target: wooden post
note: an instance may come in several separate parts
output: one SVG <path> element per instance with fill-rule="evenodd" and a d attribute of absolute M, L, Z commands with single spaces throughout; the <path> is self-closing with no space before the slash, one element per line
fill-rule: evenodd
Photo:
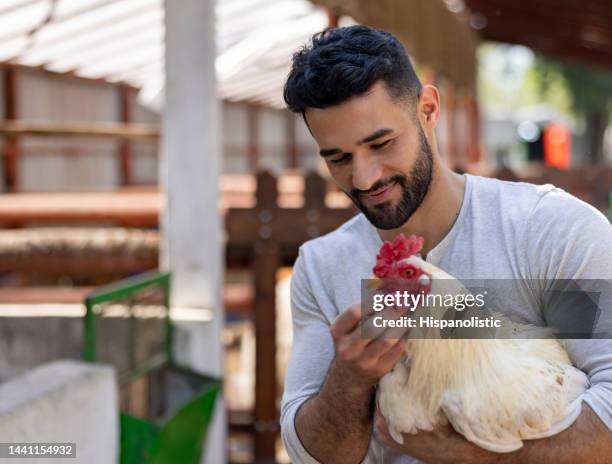
<path fill-rule="evenodd" d="M 279 417 L 276 405 L 276 328 L 275 299 L 276 275 L 279 265 L 279 258 L 277 246 L 269 240 L 263 240 L 255 243 L 254 271 L 255 275 L 255 337 L 256 359 L 255 418 L 255 457 L 257 463 L 275 463 L 275 445 L 279 430 Z"/>
<path fill-rule="evenodd" d="M 327 6 L 326 11 L 328 18 L 328 27 L 333 28 L 338 27 L 339 25 L 339 16 L 338 12 L 334 9 Z"/>
<path fill-rule="evenodd" d="M 324 178 L 319 175 L 316 171 L 310 171 L 305 178 L 305 188 L 304 192 L 305 202 L 305 207 L 309 209 L 315 208 L 320 209 L 325 209 L 325 198 L 327 191 L 327 184 Z"/>
<path fill-rule="evenodd" d="M 257 175 L 256 208 L 231 208 L 227 213 L 225 222 L 229 247 L 253 246 L 253 257 L 255 277 L 255 305 L 256 367 L 254 428 L 255 438 L 255 458 L 258 463 L 274 463 L 275 445 L 279 430 L 279 417 L 276 405 L 276 331 L 275 300 L 276 274 L 282 258 L 281 251 L 296 250 L 303 242 L 332 231 L 355 214 L 355 208 L 331 209 L 325 206 L 326 181 L 315 172 L 310 172 L 305 178 L 304 207 L 298 209 L 290 208 L 282 209 L 277 206 L 277 181 L 270 173 L 264 172 Z"/>
<path fill-rule="evenodd" d="M 259 237 L 254 246 L 255 298 L 255 331 L 256 363 L 255 402 L 255 458 L 257 463 L 275 463 L 275 444 L 279 429 L 279 417 L 276 405 L 276 320 L 275 305 L 276 275 L 279 265 L 279 257 L 277 243 L 271 239 L 272 235 L 271 221 L 278 212 L 277 203 L 277 181 L 269 172 L 262 172 L 257 177 L 257 207 L 259 223 Z"/>
<path fill-rule="evenodd" d="M 133 152 L 131 142 L 124 138 L 120 143 L 119 155 L 120 161 L 120 181 L 122 186 L 133 184 L 132 161 Z M 119 116 L 122 123 L 132 123 L 132 104 L 131 99 L 132 95 L 131 88 L 123 84 L 119 86 L 120 112 Z"/>
<path fill-rule="evenodd" d="M 17 136 L 7 136 L 4 149 L 4 174 L 6 189 L 8 191 L 18 191 L 18 184 L 19 145 Z M 6 67 L 4 73 L 4 91 L 5 113 L 5 120 L 16 120 L 18 116 L 17 105 L 17 71 L 10 67 Z"/>

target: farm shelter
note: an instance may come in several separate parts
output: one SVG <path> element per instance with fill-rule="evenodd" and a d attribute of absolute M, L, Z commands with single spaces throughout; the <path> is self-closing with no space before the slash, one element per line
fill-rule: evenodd
<path fill-rule="evenodd" d="M 190 311 L 191 318 L 176 319 L 183 362 L 202 372 L 223 376 L 222 333 L 226 319 L 253 320 L 255 360 L 254 404 L 217 416 L 209 459 L 225 459 L 224 419 L 233 433 L 244 433 L 254 444 L 251 455 L 259 462 L 272 462 L 277 454 L 278 432 L 277 332 L 276 270 L 291 265 L 301 242 L 330 231 L 354 213 L 344 196 L 311 170 L 318 170 L 316 149 L 300 119 L 284 111 L 280 93 L 291 55 L 311 35 L 328 25 L 362 22 L 389 29 L 401 36 L 426 82 L 439 84 L 447 110 L 439 132 L 448 164 L 464 171 L 487 159 L 479 141 L 479 113 L 476 98 L 476 46 L 494 25 L 492 18 L 482 30 L 471 22 L 470 1 L 458 12 L 457 1 L 376 2 L 390 7 L 373 10 L 371 2 L 323 2 L 329 9 L 299 0 L 167 0 L 37 0 L 10 0 L 0 5 L 0 24 L 4 21 L 0 58 L 3 62 L 3 164 L 4 194 L 0 195 L 1 246 L 4 284 L 0 296 L 4 303 L 80 303 L 91 287 L 159 265 L 173 274 L 173 307 Z M 515 176 L 540 182 L 553 181 L 606 210 L 611 183 L 610 171 L 585 169 L 568 172 L 544 169 L 534 173 L 495 172 L 493 165 L 489 171 L 508 178 Z M 498 2 L 501 17 L 516 13 L 509 3 Z M 586 45 L 581 56 L 590 62 L 593 48 Z M 438 30 L 452 30 L 454 35 L 434 34 Z M 411 5 L 411 14 L 401 13 Z"/>

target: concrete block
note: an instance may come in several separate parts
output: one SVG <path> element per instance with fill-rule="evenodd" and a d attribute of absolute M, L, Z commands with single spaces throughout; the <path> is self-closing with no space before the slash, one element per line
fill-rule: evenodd
<path fill-rule="evenodd" d="M 119 420 L 117 387 L 113 369 L 107 366 L 68 360 L 60 360 L 43 365 L 0 385 L 0 442 L 76 442 L 76 458 L 32 459 L 10 459 L 13 464 L 40 464 L 47 461 L 56 464 L 115 464 L 119 462 Z"/>

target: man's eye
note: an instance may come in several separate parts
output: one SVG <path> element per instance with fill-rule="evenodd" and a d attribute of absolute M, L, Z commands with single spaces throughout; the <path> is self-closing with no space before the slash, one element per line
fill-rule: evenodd
<path fill-rule="evenodd" d="M 342 157 L 329 161 L 334 164 L 338 164 L 342 163 L 346 161 L 351 157 L 350 153 L 345 153 Z"/>
<path fill-rule="evenodd" d="M 381 149 L 387 146 L 391 143 L 393 139 L 389 139 L 379 144 L 375 144 L 371 145 L 371 148 L 377 150 Z"/>

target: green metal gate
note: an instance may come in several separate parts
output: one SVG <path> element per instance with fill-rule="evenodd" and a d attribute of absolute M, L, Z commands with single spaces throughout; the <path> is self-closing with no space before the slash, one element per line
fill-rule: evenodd
<path fill-rule="evenodd" d="M 86 361 L 108 363 L 116 368 L 120 391 L 121 464 L 199 464 L 204 450 L 208 428 L 221 387 L 221 381 L 194 372 L 174 364 L 172 354 L 172 326 L 170 318 L 170 274 L 152 271 L 113 283 L 95 290 L 86 299 L 84 357 Z"/>

